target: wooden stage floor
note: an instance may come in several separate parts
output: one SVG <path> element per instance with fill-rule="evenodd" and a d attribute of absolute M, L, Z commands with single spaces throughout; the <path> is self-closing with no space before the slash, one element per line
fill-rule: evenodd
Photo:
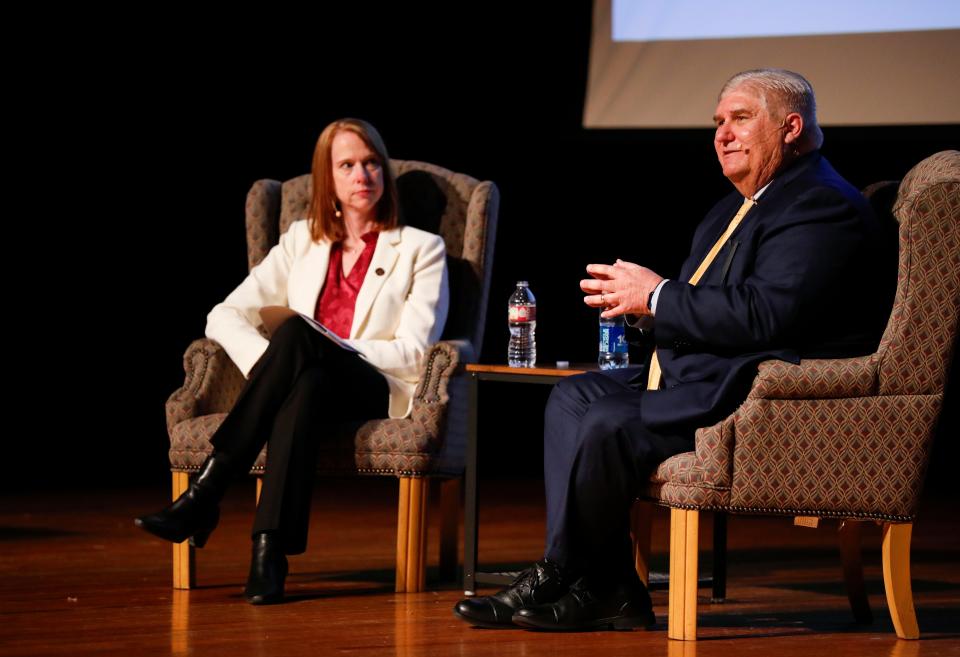
<path fill-rule="evenodd" d="M 450 609 L 461 596 L 458 584 L 432 585 L 424 594 L 399 595 L 392 592 L 397 482 L 386 477 L 326 481 L 317 484 L 308 554 L 292 558 L 287 604 L 252 608 L 240 596 L 248 565 L 253 483 L 238 484 L 225 501 L 221 525 L 199 557 L 199 588 L 189 592 L 170 589 L 171 548 L 135 528 L 131 518 L 166 504 L 167 490 L 87 491 L 3 496 L 0 519 L 0 656 L 164 655 L 243 656 L 313 655 L 469 656 L 662 655 L 689 657 L 720 655 L 858 655 L 904 657 L 960 654 L 960 523 L 955 502 L 926 499 L 913 535 L 913 585 L 922 639 L 914 642 L 897 641 L 891 627 L 880 578 L 879 527 L 866 531 L 864 558 L 868 590 L 876 621 L 870 626 L 853 625 L 842 584 L 834 521 L 815 530 L 793 527 L 789 519 L 733 517 L 730 522 L 729 601 L 711 606 L 708 589 L 701 589 L 699 642 L 678 643 L 666 639 L 666 591 L 653 592 L 658 625 L 654 631 L 560 634 L 472 629 L 454 618 Z M 542 553 L 543 495 L 536 482 L 484 482 L 481 522 L 480 564 L 486 568 L 528 564 Z M 654 567 L 665 570 L 668 514 L 662 509 L 655 522 Z M 709 566 L 709 521 L 704 522 L 701 566 Z M 436 565 L 436 534 L 431 532 L 430 565 Z"/>

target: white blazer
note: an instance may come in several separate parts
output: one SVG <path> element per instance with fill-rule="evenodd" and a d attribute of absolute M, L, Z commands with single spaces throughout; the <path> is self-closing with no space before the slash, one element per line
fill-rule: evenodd
<path fill-rule="evenodd" d="M 358 294 L 348 342 L 385 375 L 390 391 L 389 416 L 400 419 L 409 414 L 423 356 L 428 348 L 439 339 L 448 312 L 448 285 L 444 242 L 440 236 L 407 226 L 381 232 L 366 275 Z M 259 313 L 261 306 L 282 305 L 312 317 L 326 276 L 331 245 L 329 241 L 312 242 L 307 219 L 292 224 L 268 254 L 224 301 L 213 308 L 207 317 L 206 336 L 219 343 L 246 378 L 269 344 L 256 328 L 262 324 Z"/>

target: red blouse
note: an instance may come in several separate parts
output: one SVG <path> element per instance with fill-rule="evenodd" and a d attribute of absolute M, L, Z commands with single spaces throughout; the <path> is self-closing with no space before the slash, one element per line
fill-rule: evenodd
<path fill-rule="evenodd" d="M 336 242 L 331 247 L 327 273 L 324 285 L 315 307 L 314 318 L 344 339 L 349 339 L 351 330 L 357 297 L 372 259 L 380 232 L 370 232 L 361 236 L 366 245 L 347 276 L 343 274 L 343 255 L 342 242 Z"/>

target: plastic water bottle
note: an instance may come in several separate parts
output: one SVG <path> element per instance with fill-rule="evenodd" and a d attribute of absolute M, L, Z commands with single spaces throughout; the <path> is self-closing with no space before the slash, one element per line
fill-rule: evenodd
<path fill-rule="evenodd" d="M 629 363 L 628 345 L 625 332 L 624 315 L 610 318 L 599 317 L 599 345 L 598 364 L 601 370 L 614 369 L 627 367 Z"/>
<path fill-rule="evenodd" d="M 519 281 L 515 290 L 508 301 L 508 324 L 510 335 L 507 360 L 510 367 L 522 367 L 531 368 L 535 366 L 536 358 L 536 344 L 535 340 L 536 318 L 536 300 L 529 288 L 527 281 Z"/>

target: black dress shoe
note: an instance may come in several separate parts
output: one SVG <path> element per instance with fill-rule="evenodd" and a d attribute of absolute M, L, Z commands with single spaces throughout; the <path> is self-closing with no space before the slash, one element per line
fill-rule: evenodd
<path fill-rule="evenodd" d="M 193 478 L 187 490 L 171 505 L 157 513 L 136 518 L 135 524 L 150 533 L 174 543 L 179 543 L 189 538 L 191 545 L 202 548 L 219 522 L 219 503 L 222 498 L 232 473 L 232 468 L 224 454 L 213 454 L 207 458 L 198 474 Z"/>
<path fill-rule="evenodd" d="M 526 607 L 517 611 L 512 618 L 514 623 L 526 628 L 556 631 L 569 631 L 603 629 L 624 630 L 638 628 L 647 629 L 656 623 L 648 591 L 639 580 L 608 586 L 601 585 L 586 578 L 582 578 L 571 586 L 568 593 L 552 604 Z"/>
<path fill-rule="evenodd" d="M 259 605 L 276 603 L 282 601 L 284 594 L 284 583 L 288 570 L 288 562 L 279 541 L 272 532 L 259 532 L 253 538 L 253 548 L 251 564 L 248 579 L 244 593 L 246 599 L 250 604 Z"/>
<path fill-rule="evenodd" d="M 521 573 L 510 586 L 491 596 L 465 598 L 456 604 L 453 611 L 457 617 L 475 626 L 493 628 L 514 627 L 511 618 L 516 611 L 526 606 L 549 603 L 557 600 L 568 590 L 571 578 L 558 564 L 544 559 Z"/>

